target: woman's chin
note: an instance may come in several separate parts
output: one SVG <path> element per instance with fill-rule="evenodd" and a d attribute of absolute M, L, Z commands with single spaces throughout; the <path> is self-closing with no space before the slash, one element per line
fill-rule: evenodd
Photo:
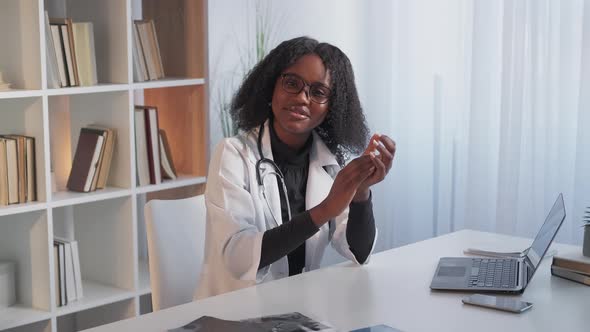
<path fill-rule="evenodd" d="M 307 119 L 308 120 L 287 121 L 283 122 L 281 126 L 285 129 L 284 130 L 291 134 L 296 135 L 298 135 L 307 134 L 313 130 L 313 126 L 310 126 L 309 120 Z"/>

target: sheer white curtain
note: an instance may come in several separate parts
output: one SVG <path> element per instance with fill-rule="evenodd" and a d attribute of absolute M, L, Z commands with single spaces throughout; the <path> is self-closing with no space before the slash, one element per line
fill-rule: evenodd
<path fill-rule="evenodd" d="M 391 135 L 397 142 L 398 149 L 395 165 L 389 178 L 375 189 L 374 206 L 380 234 L 376 249 L 381 250 L 465 228 L 532 237 L 536 232 L 559 192 L 564 194 L 568 216 L 558 236 L 560 242 L 581 243 L 581 218 L 584 206 L 590 206 L 590 1 L 517 0 L 503 1 L 418 0 L 414 1 L 373 1 L 366 11 L 378 18 L 366 25 L 368 66 L 362 67 L 359 77 L 361 94 L 371 128 Z"/>

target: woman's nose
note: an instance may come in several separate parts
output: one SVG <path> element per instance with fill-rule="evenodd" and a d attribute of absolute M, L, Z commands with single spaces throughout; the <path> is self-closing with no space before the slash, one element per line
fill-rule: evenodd
<path fill-rule="evenodd" d="M 310 104 L 309 87 L 305 86 L 299 93 L 294 96 L 297 100 L 302 102 L 306 104 Z"/>

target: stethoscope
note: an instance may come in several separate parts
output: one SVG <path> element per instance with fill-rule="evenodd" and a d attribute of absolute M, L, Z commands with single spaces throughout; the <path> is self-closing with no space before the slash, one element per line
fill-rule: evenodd
<path fill-rule="evenodd" d="M 287 190 L 282 172 L 273 160 L 264 157 L 262 150 L 262 139 L 264 128 L 264 122 L 260 127 L 258 134 L 257 145 L 258 150 L 260 158 L 256 164 L 256 178 L 261 191 L 265 201 L 267 205 L 271 215 L 277 225 L 279 224 L 278 219 L 275 215 L 271 207 L 266 194 L 266 190 L 264 185 L 264 181 L 267 175 L 274 175 L 280 183 L 287 205 L 288 218 L 291 220 L 291 213 L 290 202 L 288 196 Z M 262 175 L 262 171 L 261 167 L 264 164 L 268 164 L 274 169 Z"/>

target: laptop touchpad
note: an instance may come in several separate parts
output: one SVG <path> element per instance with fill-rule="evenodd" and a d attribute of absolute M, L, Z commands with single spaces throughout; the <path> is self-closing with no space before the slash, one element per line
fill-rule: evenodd
<path fill-rule="evenodd" d="M 465 275 L 466 269 L 465 267 L 461 266 L 441 266 L 438 271 L 437 276 L 442 277 L 462 277 Z"/>

